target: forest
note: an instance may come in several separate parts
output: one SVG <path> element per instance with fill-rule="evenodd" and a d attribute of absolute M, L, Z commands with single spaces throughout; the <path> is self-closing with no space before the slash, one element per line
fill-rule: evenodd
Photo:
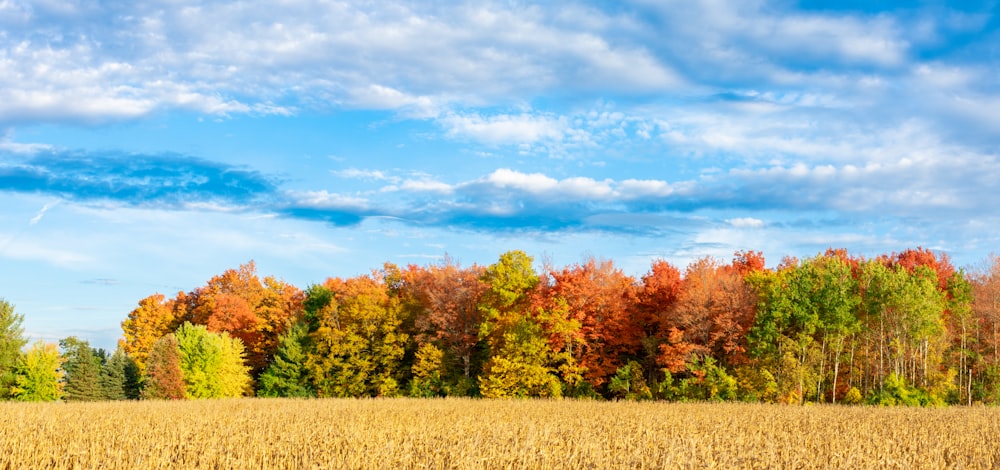
<path fill-rule="evenodd" d="M 352 278 L 331 278 L 302 290 L 273 276 L 259 277 L 253 261 L 209 279 L 205 285 L 168 297 L 158 293 L 140 300 L 122 323 L 123 335 L 115 352 L 96 349 L 76 337 L 27 345 L 14 307 L 0 299 L 0 398 L 25 401 L 216 398 L 246 396 L 275 397 L 558 397 L 641 400 L 862 404 L 928 406 L 1000 403 L 1000 257 L 991 256 L 977 268 L 957 269 L 946 255 L 918 247 L 867 259 L 837 248 L 804 260 L 787 257 L 770 269 L 759 251 L 739 251 L 728 263 L 705 256 L 682 269 L 659 259 L 639 278 L 627 275 L 611 261 L 591 258 L 572 266 L 535 268 L 535 259 L 521 251 L 507 251 L 493 265 L 464 267 L 450 258 L 426 266 L 390 264 Z"/>

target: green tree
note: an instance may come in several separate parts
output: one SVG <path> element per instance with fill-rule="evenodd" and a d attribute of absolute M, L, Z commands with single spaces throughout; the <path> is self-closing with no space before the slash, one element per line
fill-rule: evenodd
<path fill-rule="evenodd" d="M 22 353 L 22 349 L 28 341 L 24 338 L 22 329 L 23 316 L 15 313 L 14 306 L 0 297 L 0 399 L 10 398 L 11 391 L 15 383 L 15 370 Z"/>
<path fill-rule="evenodd" d="M 801 263 L 789 264 L 774 272 L 762 271 L 751 273 L 747 279 L 757 292 L 759 301 L 756 319 L 748 334 L 751 352 L 773 379 L 778 388 L 780 401 L 795 402 L 808 399 L 823 400 L 824 385 L 829 383 L 835 397 L 837 383 L 840 377 L 840 361 L 847 338 L 861 328 L 854 313 L 860 301 L 850 265 L 834 250 L 825 255 L 809 259 Z"/>
<path fill-rule="evenodd" d="M 101 359 L 94 352 L 87 341 L 72 336 L 59 341 L 59 345 L 62 350 L 63 368 L 65 375 L 65 380 L 63 392 L 63 398 L 67 401 L 98 401 L 104 399 L 104 392 L 101 385 Z"/>
<path fill-rule="evenodd" d="M 62 360 L 56 345 L 38 340 L 20 358 L 15 369 L 15 385 L 12 391 L 13 399 L 20 401 L 54 401 L 61 398 L 63 373 L 61 366 Z"/>
<path fill-rule="evenodd" d="M 100 383 L 104 398 L 108 400 L 118 400 L 135 399 L 139 398 L 138 385 L 138 369 L 134 362 L 124 352 L 121 348 L 117 348 L 115 352 L 103 362 L 100 374 Z"/>
<path fill-rule="evenodd" d="M 629 361 L 628 363 L 617 370 L 615 375 L 611 378 L 608 389 L 617 398 L 629 400 L 652 399 L 652 393 L 645 379 L 642 366 L 638 361 Z"/>
<path fill-rule="evenodd" d="M 250 368 L 244 365 L 244 351 L 242 342 L 238 339 L 231 337 L 226 333 L 212 333 L 203 325 L 196 325 L 186 322 L 175 332 L 180 356 L 180 364 L 185 384 L 185 397 L 190 398 L 217 398 L 242 396 L 247 390 L 250 384 Z"/>
<path fill-rule="evenodd" d="M 308 368 L 306 368 L 307 354 L 306 342 L 308 338 L 308 329 L 306 323 L 298 323 L 291 328 L 279 339 L 278 346 L 271 363 L 268 367 L 258 378 L 259 385 L 257 395 L 263 397 L 315 397 L 315 392 L 309 380 Z"/>
<path fill-rule="evenodd" d="M 149 351 L 143 378 L 143 385 L 140 398 L 149 399 L 185 399 L 185 385 L 180 363 L 180 354 L 176 337 L 172 334 L 168 334 L 155 341 Z"/>

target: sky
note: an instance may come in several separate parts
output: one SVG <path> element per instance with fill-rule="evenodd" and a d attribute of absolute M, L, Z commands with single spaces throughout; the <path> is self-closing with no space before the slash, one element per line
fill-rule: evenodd
<path fill-rule="evenodd" d="M 522 249 L 541 263 L 565 266 L 593 257 L 611 259 L 626 273 L 640 277 L 657 258 L 682 267 L 705 255 L 728 261 L 736 250 L 761 250 L 772 267 L 785 256 L 808 258 L 833 247 L 868 257 L 922 246 L 948 255 L 957 266 L 974 266 L 1000 247 L 1000 12 L 994 0 L 960 2 L 689 0 L 431 2 L 292 0 L 221 2 L 182 0 L 0 0 L 0 296 L 14 304 L 29 338 L 51 341 L 74 335 L 110 349 L 121 334 L 120 323 L 146 295 L 192 290 L 224 271 L 254 259 L 260 275 L 272 275 L 303 288 L 331 277 L 365 274 L 385 263 L 428 265 L 447 255 L 464 265 L 494 263 L 503 251 Z"/>

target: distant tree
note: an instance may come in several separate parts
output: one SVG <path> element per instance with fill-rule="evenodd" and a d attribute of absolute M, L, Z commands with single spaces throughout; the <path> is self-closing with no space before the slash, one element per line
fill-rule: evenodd
<path fill-rule="evenodd" d="M 180 364 L 180 353 L 176 337 L 172 334 L 168 334 L 154 342 L 148 356 L 147 366 L 144 373 L 141 397 L 145 399 L 185 399 L 185 386 L 183 374 Z"/>
<path fill-rule="evenodd" d="M 646 383 L 641 364 L 635 361 L 631 361 L 619 368 L 611 379 L 608 388 L 614 397 L 627 400 L 652 399 L 652 392 Z"/>
<path fill-rule="evenodd" d="M 185 298 L 185 312 L 179 322 L 188 321 L 197 325 L 205 325 L 211 333 L 225 332 L 231 337 L 240 339 L 244 346 L 245 360 L 255 378 L 268 367 L 272 356 L 278 347 L 279 338 L 285 333 L 286 328 L 299 320 L 302 312 L 303 293 L 297 288 L 274 277 L 260 278 L 257 273 L 255 263 L 251 261 L 235 269 L 230 269 L 210 279 L 205 285 L 187 294 Z"/>
<path fill-rule="evenodd" d="M 63 392 L 63 399 L 67 401 L 98 401 L 104 399 L 104 391 L 101 385 L 101 358 L 97 357 L 87 341 L 72 336 L 59 341 L 59 346 L 62 351 L 63 367 L 65 375 L 65 382 Z"/>
<path fill-rule="evenodd" d="M 652 263 L 649 272 L 642 276 L 637 295 L 637 299 L 633 306 L 633 318 L 642 328 L 642 366 L 648 378 L 664 367 L 675 373 L 684 369 L 687 352 L 683 343 L 683 332 L 675 328 L 672 314 L 682 291 L 682 281 L 680 271 L 674 266 L 665 260 L 657 260 Z"/>
<path fill-rule="evenodd" d="M 165 300 L 163 294 L 155 294 L 140 300 L 138 307 L 130 312 L 127 319 L 121 323 L 124 335 L 119 345 L 127 355 L 133 359 L 142 374 L 145 370 L 146 362 L 154 343 L 167 334 L 172 333 L 176 326 L 175 302 Z"/>
<path fill-rule="evenodd" d="M 110 400 L 136 399 L 139 397 L 137 368 L 134 362 L 119 348 L 103 362 L 100 375 L 100 384 L 105 399 Z"/>
<path fill-rule="evenodd" d="M 379 274 L 346 279 L 328 279 L 323 285 L 311 287 L 307 292 L 306 315 L 314 326 L 310 336 L 311 348 L 307 364 L 318 394 L 325 396 L 390 396 L 399 394 L 398 378 L 408 336 L 400 330 L 402 310 L 397 296 L 391 294 L 396 283 L 386 283 L 383 275 Z"/>
<path fill-rule="evenodd" d="M 238 339 L 230 337 L 227 333 L 212 333 L 203 325 L 193 325 L 185 322 L 175 333 L 180 355 L 180 364 L 185 384 L 185 394 L 187 398 L 219 398 L 240 396 L 247 392 L 250 384 L 249 367 L 244 365 L 244 351 L 242 342 Z"/>
<path fill-rule="evenodd" d="M 561 338 L 551 338 L 550 343 L 555 349 L 565 350 L 584 371 L 583 376 L 593 389 L 601 388 L 630 357 L 634 357 L 641 352 L 644 329 L 633 314 L 637 291 L 635 278 L 626 275 L 610 261 L 604 260 L 599 261 L 591 257 L 583 263 L 549 273 L 553 281 L 552 285 L 543 289 L 545 297 L 563 299 L 570 330 Z M 641 364 L 637 369 L 641 375 L 642 371 Z M 550 307 L 550 311 L 558 310 Z"/>
<path fill-rule="evenodd" d="M 15 385 L 12 392 L 13 399 L 20 401 L 54 401 L 62 398 L 63 374 L 61 367 L 62 360 L 56 345 L 38 340 L 20 358 L 15 369 Z"/>
<path fill-rule="evenodd" d="M 306 323 L 298 323 L 291 328 L 279 339 L 278 348 L 275 352 L 271 363 L 265 371 L 258 377 L 258 396 L 265 397 L 315 397 L 315 391 L 310 382 L 306 362 L 308 357 L 305 344 L 308 339 L 308 329 Z"/>
<path fill-rule="evenodd" d="M 562 395 L 561 384 L 552 365 L 555 353 L 549 346 L 547 334 L 531 314 L 532 293 L 538 286 L 540 281 L 532 266 L 533 259 L 521 251 L 510 251 L 501 255 L 498 261 L 487 268 L 483 275 L 483 280 L 489 287 L 482 295 L 479 306 L 483 316 L 479 334 L 489 345 L 490 356 L 479 379 L 480 391 L 484 397 L 548 397 Z"/>
<path fill-rule="evenodd" d="M 550 364 L 553 355 L 540 326 L 529 318 L 523 318 L 519 321 L 504 328 L 503 340 L 498 343 L 499 348 L 493 348 L 494 352 L 486 366 L 483 376 L 479 378 L 480 391 L 485 398 L 561 397 L 562 393 L 562 385 Z"/>
<path fill-rule="evenodd" d="M 413 378 L 410 385 L 410 396 L 415 397 L 431 397 L 443 395 L 444 389 L 441 376 L 443 352 L 432 343 L 426 343 L 417 350 L 412 369 Z"/>
<path fill-rule="evenodd" d="M 443 373 L 449 377 L 441 377 L 454 382 L 468 381 L 481 365 L 474 360 L 480 343 L 478 332 L 481 316 L 478 304 L 480 297 L 487 287 L 481 279 L 483 268 L 475 265 L 468 268 L 462 268 L 447 257 L 441 264 L 428 266 L 424 268 L 410 265 L 403 273 L 403 297 L 408 309 L 414 311 L 414 338 L 419 347 L 431 342 L 444 353 L 442 360 Z"/>
<path fill-rule="evenodd" d="M 15 313 L 14 306 L 0 297 L 0 399 L 10 398 L 12 388 L 15 384 L 15 369 L 22 354 L 22 349 L 27 342 L 23 335 L 23 329 L 21 325 L 23 321 L 23 316 Z"/>

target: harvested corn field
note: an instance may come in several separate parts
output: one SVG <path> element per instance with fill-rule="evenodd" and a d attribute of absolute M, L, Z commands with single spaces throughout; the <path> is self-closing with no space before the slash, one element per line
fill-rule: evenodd
<path fill-rule="evenodd" d="M 611 468 L 992 468 L 1000 465 L 1000 409 L 983 407 L 934 409 L 733 404 L 686 404 L 552 400 L 503 401 L 460 399 L 233 399 L 227 400 L 78 403 L 0 403 L 0 468 Z"/>

